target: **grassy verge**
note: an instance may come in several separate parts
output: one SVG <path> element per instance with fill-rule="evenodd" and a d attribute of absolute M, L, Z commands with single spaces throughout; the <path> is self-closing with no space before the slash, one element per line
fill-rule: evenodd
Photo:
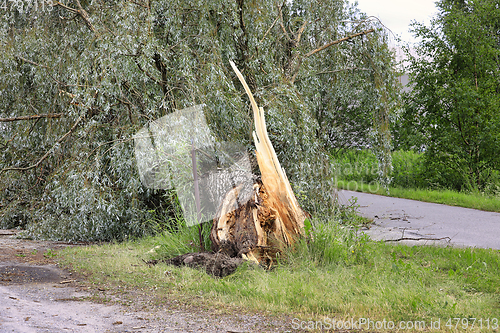
<path fill-rule="evenodd" d="M 145 265 L 141 259 L 161 258 L 194 251 L 190 244 L 196 241 L 196 230 L 185 228 L 175 233 L 167 232 L 160 236 L 118 244 L 69 248 L 60 253 L 60 261 L 89 276 L 95 284 L 104 284 L 125 290 L 137 290 L 148 291 L 158 297 L 188 299 L 208 307 L 216 307 L 222 304 L 232 307 L 287 315 L 294 318 L 309 319 L 328 324 L 333 320 L 358 321 L 362 318 L 378 321 L 416 321 L 425 322 L 429 329 L 430 322 L 440 320 L 440 329 L 431 331 L 456 331 L 445 326 L 450 318 L 483 318 L 483 329 L 468 327 L 467 332 L 492 331 L 493 319 L 500 320 L 500 250 L 442 248 L 438 247 L 393 245 L 370 241 L 353 230 L 332 222 L 314 221 L 313 238 L 299 243 L 294 250 L 284 256 L 275 269 L 268 271 L 250 266 L 240 267 L 235 274 L 221 279 L 215 279 L 201 271 L 187 268 L 178 268 L 161 264 L 151 267 Z M 485 327 L 488 317 L 490 328 Z"/>
<path fill-rule="evenodd" d="M 340 180 L 336 182 L 339 189 L 344 189 L 401 198 L 417 200 L 422 201 L 476 209 L 495 212 L 500 212 L 500 198 L 481 194 L 469 193 L 464 193 L 448 190 L 411 189 L 392 187 L 389 188 L 389 193 L 381 186 L 376 183 L 372 183 L 368 184 L 363 182 L 351 180 L 352 181 L 344 181 Z"/>

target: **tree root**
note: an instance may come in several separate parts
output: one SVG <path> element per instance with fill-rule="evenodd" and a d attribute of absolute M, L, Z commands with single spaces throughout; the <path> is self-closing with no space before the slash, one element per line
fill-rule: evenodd
<path fill-rule="evenodd" d="M 221 278 L 229 275 L 235 272 L 239 265 L 240 265 L 244 262 L 249 262 L 241 258 L 232 258 L 223 253 L 215 253 L 202 252 L 198 253 L 187 253 L 170 259 L 152 260 L 146 261 L 146 264 L 153 266 L 160 262 L 179 267 L 186 266 L 193 268 L 204 268 L 209 275 Z"/>

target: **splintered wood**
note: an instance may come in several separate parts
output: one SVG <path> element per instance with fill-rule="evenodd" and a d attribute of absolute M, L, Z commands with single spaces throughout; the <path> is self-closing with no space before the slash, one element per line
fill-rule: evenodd
<path fill-rule="evenodd" d="M 241 186 L 234 188 L 227 193 L 220 207 L 216 218 L 214 218 L 210 237 L 212 241 L 212 248 L 215 252 L 224 253 L 232 257 L 241 257 L 259 263 L 271 265 L 274 261 L 276 254 L 293 244 L 303 233 L 306 214 L 301 208 L 294 194 L 285 172 L 280 164 L 267 132 L 263 109 L 259 108 L 251 92 L 242 75 L 232 61 L 232 67 L 242 84 L 250 100 L 252 106 L 255 124 L 255 129 L 253 136 L 256 148 L 256 155 L 262 179 L 254 184 L 251 199 L 242 205 L 238 205 L 238 196 Z"/>

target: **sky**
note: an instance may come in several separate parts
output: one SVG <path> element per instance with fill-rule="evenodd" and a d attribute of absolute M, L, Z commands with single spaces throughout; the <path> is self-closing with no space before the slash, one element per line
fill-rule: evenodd
<path fill-rule="evenodd" d="M 393 33 L 402 38 L 403 43 L 413 43 L 417 42 L 409 31 L 411 21 L 423 22 L 428 26 L 432 16 L 437 13 L 437 9 L 435 5 L 435 0 L 358 0 L 358 8 L 363 12 L 370 16 L 378 17 L 386 27 L 390 29 Z M 355 0 L 348 0 L 352 3 Z"/>

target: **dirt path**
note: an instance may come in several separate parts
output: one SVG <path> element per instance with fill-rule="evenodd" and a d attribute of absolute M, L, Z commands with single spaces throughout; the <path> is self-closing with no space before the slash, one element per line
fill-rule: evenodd
<path fill-rule="evenodd" d="M 500 249 L 500 213 L 482 211 L 478 210 L 425 202 L 343 190 L 339 192 L 339 199 L 346 204 L 350 198 L 357 197 L 358 209 L 361 215 L 374 220 L 374 224 L 365 232 L 375 239 L 398 239 L 402 238 L 419 239 L 404 242 L 414 244 L 423 244 L 436 243 L 447 245 Z M 429 241 L 428 238 L 443 239 L 438 241 Z"/>
<path fill-rule="evenodd" d="M 177 304 L 175 300 L 154 308 L 146 306 L 149 301 L 139 294 L 131 303 L 130 299 L 121 299 L 119 295 L 104 290 L 90 284 L 82 277 L 58 267 L 53 257 L 57 250 L 70 244 L 53 242 L 22 240 L 13 238 L 14 231 L 0 230 L 0 333 L 9 332 L 48 332 L 52 333 L 63 332 L 231 332 L 282 332 L 291 331 L 291 321 L 258 314 L 226 313 Z M 108 299 L 107 303 L 101 304 L 91 300 L 97 294 L 102 299 Z M 125 301 L 131 305 L 124 306 Z"/>

